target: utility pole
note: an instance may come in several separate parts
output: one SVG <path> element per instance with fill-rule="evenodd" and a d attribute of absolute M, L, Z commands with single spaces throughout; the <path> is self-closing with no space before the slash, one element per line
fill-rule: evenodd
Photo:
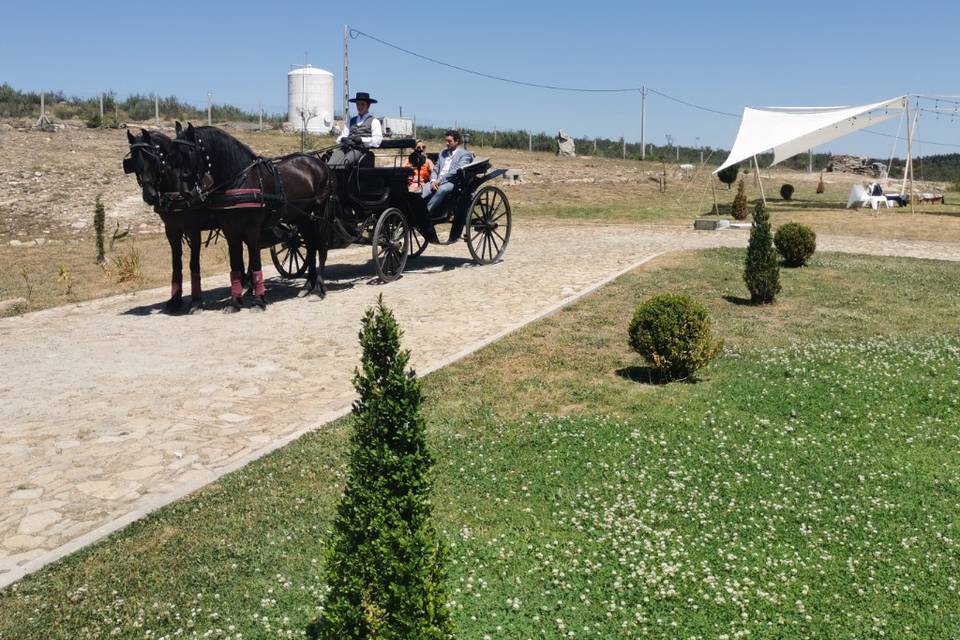
<path fill-rule="evenodd" d="M 259 123 L 259 129 L 258 129 L 261 133 L 263 130 L 263 114 L 262 103 L 258 103 Z"/>
<path fill-rule="evenodd" d="M 621 137 L 622 147 L 622 157 L 625 161 L 626 155 L 626 146 L 625 137 L 623 136 Z"/>
<path fill-rule="evenodd" d="M 99 97 L 99 113 L 101 122 L 103 121 L 104 115 L 104 100 L 103 93 L 101 93 Z"/>
<path fill-rule="evenodd" d="M 646 94 L 645 87 L 641 87 L 641 130 L 640 134 L 641 152 L 641 160 L 645 160 L 645 110 L 645 102 Z"/>
<path fill-rule="evenodd" d="M 207 97 L 207 122 L 208 126 L 212 125 L 212 92 L 208 92 Z"/>
<path fill-rule="evenodd" d="M 155 93 L 155 122 L 157 127 L 161 126 L 160 125 L 159 112 L 159 97 Z"/>
<path fill-rule="evenodd" d="M 348 46 L 349 32 L 349 27 L 345 23 L 343 37 L 343 118 L 344 122 L 343 126 L 345 130 L 349 122 L 349 74 L 348 70 L 349 66 Z"/>
<path fill-rule="evenodd" d="M 528 151 L 532 152 L 532 133 L 528 132 Z"/>
<path fill-rule="evenodd" d="M 813 157 L 812 150 L 811 148 L 808 152 L 808 173 L 812 175 L 813 169 Z"/>
<path fill-rule="evenodd" d="M 907 164 L 905 170 L 905 177 L 909 174 L 909 194 L 911 210 L 912 215 L 914 212 L 914 189 L 913 174 L 912 151 L 912 135 L 913 123 L 910 121 L 909 96 L 904 101 L 906 113 L 907 129 Z"/>
<path fill-rule="evenodd" d="M 597 139 L 596 136 L 593 140 L 593 150 L 595 156 L 597 152 Z"/>

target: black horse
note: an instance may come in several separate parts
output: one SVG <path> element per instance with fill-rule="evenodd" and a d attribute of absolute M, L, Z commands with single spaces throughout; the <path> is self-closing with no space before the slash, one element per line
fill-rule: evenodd
<path fill-rule="evenodd" d="M 165 304 L 166 311 L 177 311 L 182 307 L 183 284 L 182 266 L 183 251 L 182 244 L 185 236 L 190 248 L 191 296 L 190 313 L 202 308 L 202 289 L 200 263 L 201 231 L 212 228 L 215 221 L 210 211 L 202 207 L 190 207 L 179 191 L 179 186 L 172 170 L 173 140 L 164 134 L 141 129 L 140 135 L 136 136 L 127 130 L 127 135 L 130 146 L 130 158 L 124 161 L 124 168 L 127 173 L 134 173 L 142 189 L 142 200 L 154 208 L 163 222 L 166 236 L 170 245 L 172 259 L 171 296 Z"/>
<path fill-rule="evenodd" d="M 238 311 L 242 306 L 243 245 L 247 245 L 254 292 L 254 305 L 262 309 L 266 306 L 261 259 L 262 234 L 281 220 L 295 225 L 306 242 L 308 272 L 307 281 L 301 294 L 316 292 L 322 297 L 326 292 L 322 269 L 329 246 L 328 237 L 330 225 L 324 223 L 325 206 L 334 189 L 334 177 L 326 164 L 310 154 L 291 154 L 275 161 L 257 156 L 249 147 L 220 129 L 209 126 L 194 127 L 190 123 L 185 129 L 177 122 L 173 165 L 180 191 L 192 202 L 204 202 L 213 212 L 228 242 L 231 266 L 231 308 Z M 315 264 L 319 254 L 321 267 L 319 275 Z"/>

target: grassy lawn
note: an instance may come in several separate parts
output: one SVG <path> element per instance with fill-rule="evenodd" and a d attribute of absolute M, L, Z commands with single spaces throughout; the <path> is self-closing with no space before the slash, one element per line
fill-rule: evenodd
<path fill-rule="evenodd" d="M 742 305 L 741 250 L 666 255 L 577 303 L 426 379 L 427 410 L 438 463 L 434 501 L 441 530 L 450 545 L 449 591 L 460 638 L 794 638 L 944 638 L 960 636 L 960 400 L 960 264 L 821 254 L 806 269 L 782 271 L 783 301 L 766 308 Z M 323 547 L 342 485 L 349 417 L 303 439 L 0 593 L 0 638 L 300 637 L 323 592 Z M 695 384 L 652 385 L 624 342 L 630 312 L 641 299 L 662 289 L 690 293 L 708 305 L 727 349 Z"/>

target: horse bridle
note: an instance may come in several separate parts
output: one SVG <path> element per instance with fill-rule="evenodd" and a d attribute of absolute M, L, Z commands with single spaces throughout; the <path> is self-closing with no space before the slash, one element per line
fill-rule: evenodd
<path fill-rule="evenodd" d="M 194 189 L 201 202 L 205 199 L 205 195 L 202 185 L 204 178 L 209 176 L 210 182 L 213 183 L 213 166 L 209 154 L 205 148 L 202 138 L 197 137 L 196 142 L 180 138 L 175 138 L 171 143 L 181 145 L 192 149 L 199 152 L 201 160 L 204 160 L 206 165 L 205 169 L 201 168 L 201 163 L 196 163 L 194 170 Z M 189 197 L 190 193 L 180 193 L 185 198 Z"/>
<path fill-rule="evenodd" d="M 138 149 L 155 167 L 155 177 L 153 186 L 156 192 L 157 200 L 155 207 L 158 211 L 171 210 L 178 196 L 182 196 L 177 192 L 168 193 L 161 190 L 161 185 L 171 169 L 167 158 L 159 144 L 153 144 L 145 142 L 130 143 L 130 153 L 123 160 L 122 165 L 125 174 L 133 173 L 139 186 L 143 187 L 143 180 L 135 165 L 133 154 Z"/>

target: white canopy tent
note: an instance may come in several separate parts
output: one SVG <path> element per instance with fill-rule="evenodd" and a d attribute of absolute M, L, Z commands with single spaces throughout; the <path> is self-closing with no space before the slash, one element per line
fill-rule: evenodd
<path fill-rule="evenodd" d="M 725 168 L 751 158 L 756 162 L 756 155 L 772 151 L 774 155 L 772 166 L 815 147 L 851 133 L 900 116 L 909 111 L 908 99 L 905 95 L 887 100 L 859 106 L 823 107 L 745 107 L 735 142 L 727 159 L 713 174 Z M 911 128 L 908 123 L 908 148 Z"/>

